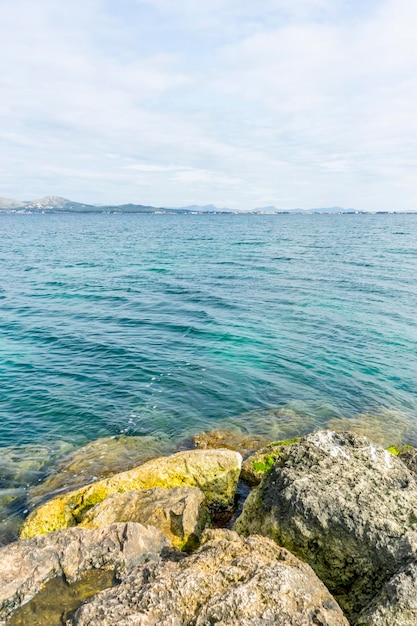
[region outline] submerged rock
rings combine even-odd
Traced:
[[[58,529],[73,526],[82,521],[88,510],[114,493],[156,487],[168,488],[187,485],[200,488],[204,494],[209,507],[220,507],[227,508],[233,506],[242,460],[240,453],[227,450],[193,450],[154,460],[126,472],[121,473],[66,494],[58,496],[35,509],[28,517],[21,531],[21,537],[25,538],[48,533]]]
[[[191,440],[194,446],[199,449],[215,449],[224,448],[234,450],[240,452],[244,457],[254,451],[267,445],[269,440],[262,435],[250,434],[222,428],[218,428],[213,430],[200,433],[192,436]]]
[[[271,468],[280,455],[283,448],[298,442],[301,438],[296,438],[270,443],[247,458],[242,465],[241,478],[250,485],[258,485],[267,471]]]
[[[72,449],[72,445],[62,441],[58,441],[52,443],[43,445],[37,444],[5,447],[1,448],[0,465],[0,489],[20,488],[24,485],[34,484],[43,478],[47,470],[55,463],[58,458]]]
[[[142,524],[155,526],[167,536],[176,548],[188,550],[197,546],[202,533],[208,521],[208,511],[205,505],[205,497],[200,489],[191,487],[177,487],[170,489],[164,489],[158,487],[137,491],[133,490],[122,493],[113,494],[87,512],[80,526],[87,528],[95,528],[115,522],[138,522]]]
[[[329,420],[326,427],[330,430],[339,431],[347,431],[358,435],[367,437],[368,439],[385,447],[390,446],[401,446],[402,442],[407,439],[407,434],[410,426],[409,417],[400,411],[386,408],[381,408],[374,413],[361,413],[351,417],[336,417]]]
[[[167,560],[158,564],[140,565],[127,574],[118,587],[101,592],[87,604],[81,607],[68,623],[74,626],[126,626],[130,625],[155,626],[159,624],[207,626],[214,624],[221,626],[348,626],[348,622],[336,602],[308,565],[300,561],[286,550],[277,546],[270,540],[260,537],[241,538],[235,533],[223,530],[205,532],[203,546],[190,556],[181,559]]]
[[[18,542],[0,549],[0,626],[2,626],[15,609],[29,600],[42,589],[44,584],[54,578],[62,576],[69,582],[77,581],[86,571],[97,568],[103,568],[118,572],[146,560],[159,558],[161,551],[170,545],[165,535],[155,528],[132,523],[127,524],[121,523],[93,530],[81,528],[63,530],[44,537],[38,537]]]
[[[70,491],[89,483],[135,467],[152,459],[168,453],[172,451],[172,443],[149,436],[127,436],[121,435],[119,436],[97,439],[80,448],[73,450],[61,458],[53,468],[52,473],[41,483],[31,488],[29,494],[29,501],[33,504],[37,504],[46,498],[51,498],[56,494]]]
[[[366,438],[349,433],[322,431],[302,438],[300,442],[285,448],[259,487],[250,494],[234,527],[239,533],[246,535],[257,533],[270,537],[308,562],[350,615],[354,615],[365,606],[391,576],[414,554],[417,547],[417,484],[412,474],[400,460],[381,447],[370,443]]]
[[[44,585],[41,591],[34,596],[31,600],[17,609],[7,621],[7,626],[62,626],[71,615],[78,608],[88,599],[101,591],[117,584],[117,578],[112,570],[94,569],[89,570],[73,583],[68,584],[64,577],[58,577],[51,580]]]

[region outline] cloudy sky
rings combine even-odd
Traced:
[[[4,0],[0,3],[1,149],[0,196],[24,200],[54,194],[89,203],[137,203],[165,206],[214,203],[219,206],[245,209],[273,204],[280,208],[340,206],[374,210],[417,210],[417,2],[413,0],[257,0],[70,0]]]

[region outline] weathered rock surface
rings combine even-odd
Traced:
[[[242,465],[241,478],[250,485],[258,485],[267,471],[271,468],[280,455],[283,448],[298,442],[300,437],[271,443],[257,451],[246,459]]]
[[[33,504],[37,504],[46,498],[50,498],[57,494],[70,491],[92,482],[133,468],[152,459],[159,457],[172,451],[172,445],[166,440],[162,440],[149,436],[129,436],[120,435],[95,440],[82,447],[72,451],[63,456],[53,468],[51,474],[42,482],[32,487],[29,493],[29,501]]]
[[[230,507],[233,503],[241,466],[242,458],[239,453],[227,450],[192,450],[153,460],[129,471],[115,475],[72,492],[58,496],[35,509],[28,517],[21,531],[21,537],[25,538],[48,533],[58,529],[73,526],[82,521],[88,510],[114,493],[156,487],[168,488],[187,485],[200,488],[204,494],[208,507]]]
[[[164,489],[157,487],[138,491],[132,490],[122,493],[113,494],[87,512],[80,526],[87,528],[95,528],[115,522],[137,522],[142,524],[155,526],[167,536],[175,547],[188,550],[196,547],[208,520],[208,512],[205,502],[205,497],[200,489],[191,487],[177,487],[170,489]]]
[[[400,569],[384,586],[380,592],[362,612],[356,621],[355,626],[416,626],[417,622],[417,562],[413,560]]]
[[[221,428],[196,434],[191,439],[194,446],[199,449],[215,449],[224,448],[238,451],[243,457],[247,456],[252,452],[267,445],[269,443],[267,438],[261,435],[252,434]]]
[[[310,564],[320,578],[335,595],[350,615],[354,615],[364,607],[386,582],[415,552],[417,545],[417,484],[412,474],[399,459],[379,446],[370,443],[366,438],[348,433],[323,431],[304,437],[299,443],[286,447],[259,487],[251,493],[234,528],[243,535],[258,533],[270,537]]]
[[[37,594],[45,583],[58,576],[64,576],[68,582],[74,582],[87,571],[94,568],[110,569],[118,572],[149,559],[157,559],[163,549],[170,545],[165,535],[155,528],[132,523],[125,524],[121,523],[93,530],[80,528],[63,530],[47,536],[33,538],[8,545],[0,550],[0,624],[6,620],[14,610]]]
[[[118,587],[101,592],[90,602],[79,609],[69,624],[76,626],[155,626],[159,624],[178,626],[189,624],[199,626],[217,624],[221,626],[348,626],[348,622],[335,601],[307,564],[303,563],[283,548],[278,547],[270,540],[260,537],[240,538],[230,530],[207,531],[204,535],[205,544],[190,556],[180,559],[138,566],[129,573]]]
[[[397,446],[393,451],[398,457],[407,467],[411,471],[416,478],[417,474],[417,448],[410,446]]]

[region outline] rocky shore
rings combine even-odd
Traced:
[[[417,620],[417,453],[409,446],[385,448],[351,432],[319,431],[303,437],[274,442],[220,430],[195,436],[186,446],[195,448],[152,459],[119,472],[117,463],[88,485],[78,483],[64,463],[61,475],[50,476],[33,491],[33,507],[20,532],[20,539],[0,549],[0,626],[107,626],[205,625],[235,626],[416,626]],[[250,487],[249,497],[241,502]]]

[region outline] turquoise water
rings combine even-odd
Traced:
[[[417,419],[417,215],[251,216],[86,215],[1,215],[0,268],[0,368],[0,446],[60,439],[85,441],[111,434],[152,434],[160,431],[172,436],[213,425],[225,418],[254,410],[296,403],[320,422],[324,415],[349,416],[388,407]]]
[[[155,435],[179,440],[189,434],[223,424],[270,434],[296,434],[316,427],[366,419],[378,430],[398,433],[409,442],[417,444],[417,215],[285,215],[271,216],[199,215],[0,215],[0,265],[0,445],[19,459],[31,454],[32,446],[59,441],[78,446],[99,437],[119,435]],[[12,488],[21,486],[16,478]]]

